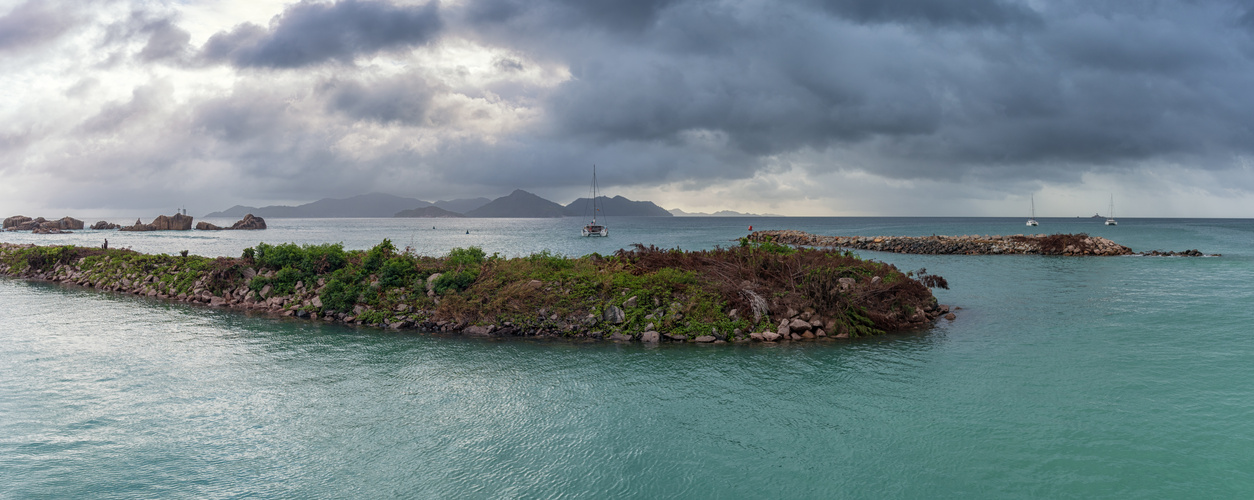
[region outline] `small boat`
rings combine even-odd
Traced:
[[[1109,209],[1109,217],[1106,219],[1104,224],[1108,226],[1114,226],[1118,224],[1114,217],[1113,204],[1113,195],[1112,193]]]
[[[1031,207],[1031,214],[1030,218],[1026,221],[1026,226],[1030,226],[1034,227],[1040,224],[1035,220],[1034,199],[1034,195],[1031,199],[1032,204]]]
[[[593,172],[591,189],[592,195],[590,202],[590,208],[592,212],[592,221],[581,229],[581,235],[585,237],[608,237],[608,228],[603,224],[597,223],[597,217],[601,211],[599,196],[599,191],[596,178],[595,164],[593,167]]]

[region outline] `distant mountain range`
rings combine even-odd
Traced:
[[[727,210],[719,211],[714,213],[692,212],[686,212],[678,208],[667,211],[674,216],[689,216],[712,217],[781,217],[783,216],[772,214],[760,214],[744,213]]]
[[[467,216],[462,214],[441,208],[437,206],[426,207],[404,210],[395,214],[394,217],[423,218],[462,218]]]
[[[590,199],[580,198],[565,206],[556,203],[524,190],[516,190],[509,195],[492,200],[485,198],[474,198],[432,202],[380,193],[371,193],[343,199],[326,198],[303,205],[254,207],[238,205],[222,211],[205,214],[205,218],[238,218],[248,214],[265,218],[362,218],[387,217],[497,217],[544,218],[586,215]],[[671,213],[649,201],[633,201],[621,196],[609,197],[598,197],[603,216],[653,216],[670,217]]]
[[[483,217],[492,218],[513,217],[544,218],[563,217],[563,206],[533,194],[519,189],[506,196],[499,198],[466,213],[470,217]]]
[[[226,210],[205,215],[206,218],[220,217],[231,218],[238,218],[250,213],[256,216],[266,218],[360,218],[391,217],[398,212],[410,209],[432,206],[432,203],[412,198],[407,198],[376,192],[343,199],[326,198],[300,206],[280,206],[250,207],[237,205]]]
[[[671,217],[672,213],[649,201],[633,201],[620,196],[610,198],[603,196],[597,197],[603,215],[614,216],[652,216]],[[579,216],[592,217],[590,198],[579,198],[564,207],[563,212],[565,216]]]

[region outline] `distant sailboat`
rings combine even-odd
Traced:
[[[1032,196],[1031,201],[1032,202],[1031,209],[1031,217],[1026,221],[1026,226],[1038,226],[1039,224],[1035,219],[1034,200],[1034,196]]]
[[[1114,217],[1113,204],[1113,195],[1112,193],[1109,209],[1109,215],[1104,224],[1108,226],[1114,226],[1118,224]]]
[[[599,196],[599,192],[597,183],[595,165],[593,165],[593,173],[591,191],[592,189],[592,197],[590,202],[592,213],[592,219],[590,223],[581,229],[581,235],[585,237],[595,236],[596,237],[608,237],[608,228],[603,224],[598,224],[597,217],[601,211]]]

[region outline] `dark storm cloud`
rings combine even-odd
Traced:
[[[64,10],[58,9],[56,4],[38,0],[29,0],[0,17],[0,51],[12,50],[37,45],[55,39],[70,29],[76,22],[74,18]]]
[[[438,3],[433,1],[422,6],[395,5],[387,1],[341,0],[332,4],[317,3],[306,0],[291,6],[272,20],[269,29],[248,23],[237,26],[229,32],[221,32],[212,36],[202,49],[202,57],[210,61],[226,61],[238,67],[296,68],[334,60],[350,64],[357,55],[368,55],[384,50],[422,45],[435,38],[443,28]]]
[[[679,4],[682,0],[481,0],[473,3],[468,10],[469,18],[472,22],[491,24],[512,23],[553,28],[580,29],[591,27],[613,31],[639,32],[647,28],[658,20],[662,11],[672,5]]]
[[[1253,15],[1229,2],[1057,2],[1041,4],[1003,0],[825,1],[765,4],[695,0],[647,4],[617,25],[614,4],[490,0],[471,4],[463,14],[475,29],[466,35],[528,52],[537,59],[566,61],[573,77],[549,94],[545,105],[552,137],[583,142],[590,152],[621,144],[662,145],[678,157],[709,155],[710,140],[743,153],[714,174],[724,178],[748,177],[782,155],[817,151],[834,160],[815,169],[856,168],[892,177],[975,176],[1073,181],[1085,172],[1133,167],[1145,161],[1190,162],[1225,169],[1233,155],[1254,152],[1254,131],[1247,125],[1254,112],[1254,97],[1245,89],[1254,84],[1254,46],[1247,30],[1231,20],[1249,23]],[[668,176],[684,175],[682,160]]]
[[[1029,7],[1012,2],[997,0],[819,0],[819,5],[825,10],[835,15],[855,22],[871,24],[883,23],[922,24],[937,26],[1002,26],[1011,25],[1020,26],[1038,24],[1041,20],[1037,13]]]

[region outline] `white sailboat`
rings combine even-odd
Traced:
[[[1104,224],[1108,226],[1114,226],[1118,224],[1114,217],[1113,204],[1113,195],[1112,193],[1109,209],[1109,214]]]
[[[1031,217],[1026,221],[1026,226],[1030,226],[1034,227],[1040,224],[1035,220],[1034,199],[1034,194],[1031,199],[1032,204],[1031,207]]]
[[[608,237],[608,228],[603,224],[597,223],[597,217],[601,211],[599,196],[599,192],[597,183],[595,165],[593,165],[593,173],[591,191],[592,198],[590,202],[592,213],[592,218],[590,223],[582,228],[581,235],[585,237]]]

